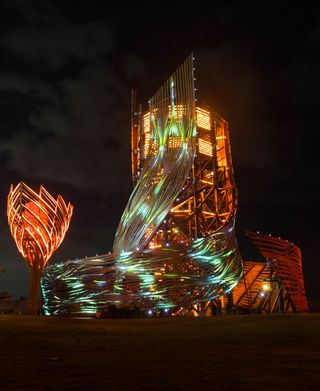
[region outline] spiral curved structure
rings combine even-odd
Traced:
[[[172,75],[171,77],[150,101],[151,136],[149,140],[148,155],[144,163],[139,181],[136,185],[123,214],[116,235],[114,245],[114,256],[119,256],[121,252],[134,252],[145,248],[154,235],[156,230],[166,217],[189,175],[194,158],[196,142],[196,129],[194,95],[192,62],[189,58],[186,62],[187,71],[191,72],[189,84],[183,85],[179,83],[177,74]],[[177,106],[184,108],[178,115]]]
[[[228,129],[228,124],[217,114],[196,106],[193,56],[191,54],[150,100],[147,112],[135,107],[133,96],[132,129],[132,173],[135,187],[121,218],[115,237],[113,251],[115,262],[112,288],[108,282],[106,290],[97,292],[96,303],[106,303],[111,291],[115,294],[117,303],[138,305],[142,308],[185,307],[210,300],[228,292],[236,285],[242,274],[242,264],[236,241],[234,230],[237,201],[237,190],[234,180]],[[47,270],[43,286],[51,300],[57,303],[47,312],[56,314],[55,309],[67,302],[72,303],[77,302],[71,288],[59,291],[46,288],[53,282],[54,276],[63,279],[63,275],[52,267]],[[70,275],[78,274],[79,268],[72,262],[69,269]],[[87,292],[83,295],[87,297],[89,305],[93,296]],[[93,286],[87,283],[88,292]],[[84,259],[84,264],[88,265],[88,261]],[[86,289],[86,283],[81,289]]]
[[[30,273],[30,290],[31,312],[36,312],[37,308],[37,298],[39,294],[39,290],[40,276],[44,267],[53,253],[60,245],[63,240],[70,223],[70,221],[73,211],[73,207],[70,203],[66,204],[62,197],[59,194],[55,200],[46,189],[41,186],[38,194],[24,183],[21,182],[14,188],[12,184],[10,190],[8,197],[7,211],[8,221],[11,233],[22,256],[29,263]]]

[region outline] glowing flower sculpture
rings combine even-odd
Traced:
[[[69,202],[67,205],[59,194],[55,200],[42,185],[38,194],[25,184],[21,182],[14,188],[12,184],[10,190],[8,197],[8,204],[7,209],[8,221],[11,233],[22,256],[29,263],[30,273],[29,298],[30,302],[30,312],[36,315],[38,308],[38,303],[40,284],[40,280],[43,269],[54,252],[60,245],[68,229],[73,211],[73,207]]]

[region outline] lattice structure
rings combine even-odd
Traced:
[[[171,210],[167,215],[164,223],[158,229],[155,236],[149,243],[149,247],[159,247],[171,243],[184,243],[198,237],[206,236],[218,231],[235,217],[237,206],[237,189],[235,184],[231,153],[228,123],[215,112],[196,107],[195,111],[196,123],[196,136],[195,155],[190,172],[182,188],[173,203]],[[141,107],[135,106],[132,118],[132,172],[134,185],[138,181],[150,151],[151,123],[150,111],[141,112]],[[183,105],[179,104],[176,116],[179,120],[183,114]],[[137,99],[133,97],[133,104]]]
[[[38,307],[38,302],[40,278],[43,269],[51,256],[61,243],[68,229],[73,210],[73,206],[69,203],[67,206],[63,199],[59,194],[56,200],[41,186],[38,194],[21,181],[15,188],[11,186],[8,198],[7,214],[10,231],[23,258],[28,262],[30,270],[30,288],[29,292],[30,304],[30,312],[36,314]]]

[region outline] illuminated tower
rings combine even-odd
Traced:
[[[136,96],[132,96],[131,144],[132,170],[133,181],[135,186],[119,224],[114,243],[114,254],[119,272],[119,278],[116,286],[124,301],[140,301],[142,306],[179,306],[189,307],[196,303],[203,303],[230,291],[237,283],[242,273],[242,264],[234,233],[234,224],[237,205],[237,191],[234,179],[227,122],[212,110],[205,109],[196,105],[194,82],[194,60],[192,54],[184,62],[150,99],[148,110],[144,111],[136,103]]]
[[[136,94],[132,94],[131,144],[132,176],[134,188],[120,221],[114,240],[113,253],[57,264],[47,267],[42,283],[46,313],[51,315],[66,314],[93,314],[97,311],[104,311],[110,304],[139,307],[151,315],[154,310],[177,313],[195,312],[202,315],[219,303],[219,307],[255,308],[259,310],[265,301],[266,293],[259,302],[263,280],[267,277],[279,287],[269,291],[277,298],[280,291],[286,292],[283,301],[289,302],[299,311],[306,309],[300,252],[277,241],[272,244],[272,251],[265,255],[264,245],[269,246],[269,242],[253,239],[265,258],[273,257],[279,262],[274,281],[266,262],[242,262],[235,235],[235,222],[237,206],[237,192],[232,163],[228,123],[211,108],[197,102],[194,85],[194,59],[191,54],[148,101],[148,109],[137,104]],[[294,281],[290,276],[294,271]]]
[[[61,243],[67,231],[73,211],[73,207],[69,202],[67,206],[63,199],[59,194],[56,200],[41,186],[38,194],[21,181],[14,189],[12,184],[10,190],[8,197],[7,213],[8,217],[8,221],[11,233],[22,256],[29,263],[30,273],[29,298],[30,302],[30,314],[36,314],[38,309],[38,304],[40,281],[42,271],[51,256]]]
[[[88,312],[112,302],[116,305],[135,306],[147,311],[171,309],[175,311],[182,307],[187,311],[194,308],[202,314],[213,299],[230,292],[242,276],[242,263],[234,232],[237,201],[237,192],[234,179],[227,122],[211,110],[196,105],[194,82],[194,60],[192,55],[185,60],[150,99],[148,110],[144,111],[135,104],[135,96],[133,96],[131,137],[132,141],[132,169],[134,188],[121,218],[115,237],[112,255],[71,262],[47,268],[43,282],[47,312],[51,314]]]

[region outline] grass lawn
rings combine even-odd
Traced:
[[[288,390],[320,390],[320,313],[299,315],[267,316],[232,316],[209,318],[189,318],[185,317],[124,320],[91,320],[42,317],[34,318],[28,316],[0,315],[0,390],[163,390],[257,390],[261,391]]]

